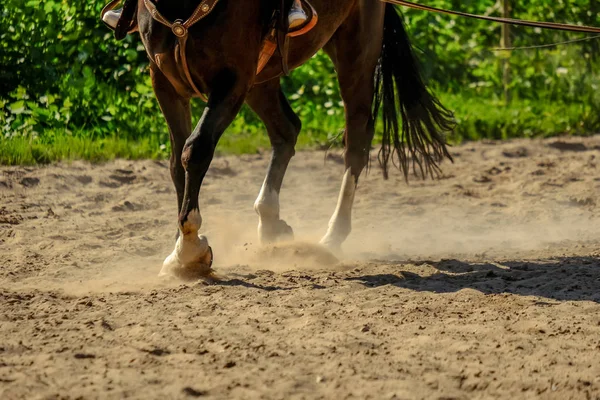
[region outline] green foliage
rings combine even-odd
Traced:
[[[44,137],[61,129],[65,132],[80,130],[93,137],[121,135],[134,139],[160,130],[165,141],[168,137],[164,132],[164,124],[153,95],[147,71],[147,60],[138,37],[129,37],[123,42],[116,42],[109,31],[98,20],[102,2],[37,0],[3,0],[0,18],[0,107],[4,111],[0,115],[0,128],[5,137],[20,136]]]
[[[16,136],[8,140],[0,140],[0,164],[12,165],[41,164],[59,160],[68,160],[83,159],[98,162],[119,158],[134,159],[145,159],[149,158],[158,159],[167,157],[167,147],[160,144],[155,136],[140,138],[135,141],[116,137],[104,137],[91,140],[89,136],[73,136],[63,131],[52,131],[51,135],[41,138],[34,138],[22,136]]]
[[[464,94],[470,89],[473,96],[493,99],[502,93],[502,75],[499,61],[505,57],[509,59],[512,71],[511,90],[515,96],[525,99],[570,102],[592,101],[598,105],[598,77],[593,72],[600,62],[600,40],[594,40],[553,48],[519,50],[509,53],[492,51],[499,47],[501,25],[484,21],[423,12],[414,10],[406,10],[405,16],[409,26],[411,38],[421,51],[426,73],[441,89]],[[600,26],[600,3],[596,0],[561,0],[550,2],[546,0],[511,0],[513,18]],[[515,26],[511,28],[513,45],[517,47],[543,45],[583,37],[582,33],[573,33]],[[428,5],[486,15],[500,15],[501,3],[494,0],[426,0]]]
[[[457,126],[451,137],[452,142],[459,142],[463,140],[494,139],[499,140],[522,137],[550,136],[559,133],[566,133],[582,135],[588,134],[598,129],[598,110],[583,102],[568,104],[560,102],[546,102],[516,99],[507,107],[502,100],[488,100],[483,102],[477,97],[466,98],[462,95],[444,94],[440,97],[444,104],[455,112]]]
[[[148,61],[138,36],[132,35],[118,43],[99,20],[102,3],[79,0],[3,0],[0,12],[0,163],[29,163],[81,157],[96,160],[118,157],[165,157],[169,150],[167,129],[153,94],[147,69]],[[501,25],[403,9],[410,35],[431,85],[449,108],[455,111],[459,124],[452,137],[453,141],[569,133],[581,134],[600,131],[600,83],[596,72],[600,63],[600,41],[596,40],[547,49],[520,50],[507,54],[492,51],[499,43]],[[304,127],[299,144],[325,146],[338,139],[344,124],[343,108],[333,66],[322,52],[283,81],[283,86]],[[599,0],[513,0],[513,17],[576,23],[600,26]],[[245,106],[218,147],[221,152],[249,152],[269,145],[262,124]],[[580,38],[581,34],[514,27],[512,33],[514,46],[529,46]],[[482,14],[499,15],[499,4],[492,0],[420,0],[429,5]],[[508,58],[512,71],[511,90],[514,100],[510,105],[503,104],[502,58]],[[203,104],[194,104],[194,114],[198,117]]]

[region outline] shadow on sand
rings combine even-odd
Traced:
[[[475,289],[485,294],[496,294],[507,293],[525,296],[538,296],[561,301],[592,301],[600,304],[600,259],[593,257],[570,257],[566,258],[557,258],[545,261],[513,261],[498,263],[465,262],[457,260],[445,260],[438,262],[423,262],[439,271],[431,276],[423,277],[414,273],[400,270],[398,275],[392,274],[366,275],[346,278],[347,280],[358,281],[369,287],[377,287],[385,285],[392,285],[417,291],[427,291],[437,293],[455,292],[465,288]]]

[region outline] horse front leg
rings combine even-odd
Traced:
[[[169,164],[171,177],[177,194],[177,212],[181,211],[185,187],[185,171],[181,162],[181,156],[186,140],[190,135],[192,130],[191,119],[190,100],[180,96],[162,72],[153,64],[151,64],[151,73],[153,88],[169,130],[171,147],[170,163]]]
[[[200,188],[213,158],[216,146],[220,137],[236,116],[244,100],[249,87],[235,79],[233,74],[228,74],[219,81],[228,83],[216,88],[211,93],[208,104],[198,124],[184,145],[181,157],[181,161],[185,174],[184,192],[178,218],[179,234],[174,251],[165,259],[160,275],[170,274],[185,279],[196,279],[211,276],[212,251],[205,236],[198,236],[202,221],[199,205]]]

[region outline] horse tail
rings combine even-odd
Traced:
[[[446,147],[445,132],[451,131],[454,126],[453,116],[426,87],[422,77],[401,17],[393,5],[387,3],[385,11],[382,49],[375,77],[375,95],[372,114],[376,117],[381,106],[383,110],[383,127],[382,144],[378,158],[384,174],[384,179],[388,178],[388,164],[391,157],[394,164],[397,156],[398,165],[407,180],[411,166],[414,174],[424,178],[428,175],[432,177],[440,172],[438,164],[444,157],[453,160]],[[398,114],[400,114],[402,122],[401,127]]]

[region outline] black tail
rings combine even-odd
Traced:
[[[445,108],[441,104],[427,89],[419,72],[418,65],[401,18],[393,5],[387,3],[385,12],[383,45],[379,63],[375,78],[376,91],[373,116],[377,115],[381,105],[383,108],[383,132],[382,145],[379,155],[379,162],[384,172],[384,178],[388,178],[388,164],[391,157],[394,164],[394,155],[397,156],[399,167],[407,178],[412,165],[413,173],[422,177],[437,175],[440,170],[438,163],[445,157],[452,159],[447,149],[444,132],[451,131],[454,125],[453,114]],[[402,126],[400,129],[398,114],[401,114]]]

